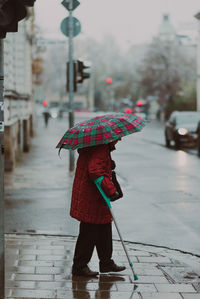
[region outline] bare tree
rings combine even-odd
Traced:
[[[141,77],[140,82],[142,88],[145,96],[152,95],[157,95],[159,99],[159,103],[161,107],[165,109],[169,105],[174,101],[176,97],[182,90],[183,82],[192,82],[195,78],[195,55],[193,59],[187,54],[188,49],[180,45],[175,41],[165,41],[155,38],[149,48],[149,49],[145,58],[138,71],[139,71]]]

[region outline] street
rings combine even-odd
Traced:
[[[121,142],[116,145],[117,150],[111,154],[117,165],[116,171],[125,196],[112,204],[122,235],[125,240],[153,245],[162,246],[198,254],[200,249],[200,237],[199,233],[200,225],[200,196],[199,185],[200,179],[199,158],[191,152],[166,148],[164,144],[164,134],[163,125],[156,121],[151,121],[143,131],[123,138]],[[69,174],[68,167],[69,152],[65,150],[61,150],[61,160],[57,154],[56,145],[68,127],[68,119],[51,119],[47,128],[44,127],[43,120],[38,118],[37,122],[36,135],[33,139],[31,152],[24,155],[13,172],[7,172],[5,176],[5,233],[39,234],[73,236],[78,235],[78,222],[69,216],[71,190],[73,179],[73,174]],[[89,116],[80,115],[76,117],[76,121],[80,121]],[[119,238],[114,228],[113,229],[114,240]]]

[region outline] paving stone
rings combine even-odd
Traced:
[[[33,249],[20,249],[20,250],[19,254],[22,255],[51,255],[52,251],[51,253],[51,250],[34,249]]]
[[[53,281],[53,275],[48,275],[32,274],[16,274],[15,279],[16,280],[22,281],[20,280],[29,281]]]
[[[55,261],[53,262],[53,266],[58,267],[70,267],[71,269],[72,264],[72,260],[66,260],[64,261]]]
[[[181,295],[177,293],[151,293],[147,294],[145,293],[141,293],[143,299],[182,299]]]
[[[9,272],[12,273],[17,273],[15,274],[19,273],[34,274],[35,272],[35,267],[31,266],[33,267],[25,266],[18,266],[16,267],[6,267],[6,272],[9,273]]]
[[[35,283],[36,285],[35,289],[40,289],[51,290],[56,289],[65,288],[69,287],[71,290],[71,282],[68,282],[68,283],[64,281],[62,282],[54,281],[48,282],[50,281],[43,282],[45,281],[39,281]]]
[[[32,250],[37,249],[37,246],[35,245],[21,245],[20,244],[19,249],[23,250],[21,249],[28,249]]]
[[[65,260],[68,258],[64,255],[38,255],[37,258],[37,260],[43,260],[46,261],[44,260],[48,261],[47,260],[53,261],[58,260]]]
[[[37,240],[37,246],[45,245],[48,246],[48,245],[50,246],[52,245],[52,241],[41,240],[37,238],[33,240],[25,240],[21,242],[21,245],[33,245]]]
[[[5,255],[5,256],[9,256],[8,257],[12,255],[18,255],[19,253],[19,249],[16,249],[16,245],[15,248],[6,248]]]
[[[192,285],[190,284],[155,284],[156,288],[157,288],[158,292],[171,293],[176,292],[174,293],[179,292],[187,292],[196,293],[196,291]]]
[[[6,298],[12,297],[12,289],[5,289],[5,294]]]
[[[149,275],[156,276],[162,276],[163,274],[164,273],[160,270],[156,269],[137,269],[136,272],[138,276],[142,276],[140,275],[144,276],[146,275],[151,276]],[[131,274],[131,269],[130,272]]]
[[[54,265],[54,262],[50,261],[36,261],[38,260],[31,261],[27,261],[21,260],[23,261],[19,261],[19,266],[36,266],[34,267],[38,266],[42,266],[51,267]]]
[[[7,269],[9,267],[14,267],[18,266],[19,262],[18,258],[16,261],[16,259],[12,260],[13,259],[8,260],[8,258],[5,262],[5,268]]]
[[[95,293],[96,297],[94,298],[105,299],[120,299],[118,298],[123,299],[141,299],[141,298],[138,293],[124,292],[120,292],[116,291],[118,292],[101,291],[98,291]]]
[[[69,252],[65,249],[51,249],[51,253],[54,255],[69,255]]]
[[[130,283],[130,279],[129,275],[125,275],[121,274],[123,275],[112,274],[108,275],[110,274],[102,274],[99,276],[99,280],[100,282],[119,283]]]
[[[9,245],[13,245],[17,246],[21,245],[21,241],[18,241],[14,239],[15,240],[11,240],[7,239],[10,237],[5,237],[6,243],[5,245],[8,246]]]
[[[61,267],[48,267],[44,266],[46,267],[36,267],[36,269],[35,273],[38,274],[60,274],[64,272],[64,269]]]
[[[57,281],[62,281],[71,280],[72,279],[71,276],[71,270],[69,274],[69,272],[67,273],[60,274],[56,275],[54,275],[54,280]]]
[[[64,240],[64,239],[60,241],[59,240],[55,241],[52,241],[51,245],[56,245],[54,246],[59,245],[63,245],[63,244],[69,248],[70,247],[75,247],[75,243],[77,238],[72,237],[72,238],[71,242],[70,240]]]
[[[64,281],[71,282],[69,281],[73,282],[77,281],[82,282],[80,281],[84,282],[88,281],[93,282],[98,282],[99,280],[99,278],[97,276],[92,278],[90,278],[82,276],[73,276],[70,274],[71,275],[66,275],[65,278],[66,280]]]
[[[18,256],[5,256],[5,260],[7,265],[7,262],[12,263],[13,261],[13,263],[17,261],[18,261]]]
[[[6,271],[5,276],[5,280],[14,280],[15,278],[15,273],[7,273]]]
[[[113,282],[99,282],[99,286],[98,290],[101,291],[107,290],[112,291],[117,291],[117,287],[115,283]]]
[[[163,276],[141,276],[141,275],[137,277],[139,277],[139,281],[138,279],[137,283],[159,283],[163,284],[164,283],[168,284],[170,282]]]
[[[64,245],[56,245],[52,246],[51,244],[51,246],[43,245],[38,245],[37,244],[36,249],[47,250],[51,250],[55,249],[66,250]]]
[[[60,298],[71,299],[75,298],[80,299],[84,299],[95,298],[95,291],[80,291],[74,290],[74,291],[66,289],[67,290],[57,290],[57,293],[56,298]]]
[[[34,289],[36,284],[34,281],[19,281],[11,280],[7,280],[5,283],[5,287],[8,288],[15,288]]]
[[[12,297],[27,298],[44,298],[42,299],[49,298],[56,298],[56,294],[55,290],[33,290],[19,289],[21,290],[16,289],[12,289]]]
[[[97,283],[88,281],[83,282],[82,280],[82,282],[78,281],[74,281],[72,284],[71,288],[76,290],[85,291],[91,291],[98,290],[99,288],[99,284],[96,282]]]
[[[116,258],[119,263],[121,262],[125,262],[128,263],[127,258],[124,254],[121,256],[117,255],[119,256],[115,257],[113,256],[114,261]],[[130,256],[130,259],[133,263],[137,263],[138,261],[137,257],[135,256]]]
[[[169,258],[165,257],[138,257],[139,262],[154,263],[171,263],[171,260]]]
[[[139,263],[134,263],[134,268],[137,269],[149,269],[153,270],[157,269],[158,271],[158,265],[155,263],[141,263],[137,262]],[[130,267],[129,268],[130,270]]]
[[[94,290],[99,291],[103,291],[107,290],[112,291],[117,291],[117,288],[114,282],[113,283],[109,282],[108,283],[104,282],[100,282],[80,281],[73,281],[72,284],[71,288],[76,290],[85,291],[92,291]]]
[[[24,260],[29,261],[36,260],[36,255],[21,255],[20,258],[20,260]]]
[[[184,299],[200,299],[200,293],[196,294],[198,293],[194,294],[188,293],[181,293],[181,295],[182,295]]]
[[[152,284],[126,284],[128,283],[124,284],[120,284],[116,283],[118,291],[121,292],[121,291],[126,292],[133,292],[134,288],[136,291],[137,292],[143,292],[152,293],[150,292],[155,293],[153,292],[157,293],[157,291],[154,285]]]
[[[158,263],[151,262],[147,263],[149,262],[143,262],[137,261],[139,262],[135,262],[134,265],[135,268],[138,267],[147,269],[152,267],[156,268],[158,265]],[[138,261],[140,258],[141,257],[138,257]]]
[[[129,250],[131,254],[131,255],[138,256],[150,256],[152,255],[148,252],[136,250],[130,249]]]

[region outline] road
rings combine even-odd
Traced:
[[[121,142],[117,144],[117,150],[111,154],[117,165],[116,171],[124,192],[124,198],[113,203],[113,208],[124,239],[129,241],[168,247],[198,254],[200,250],[200,190],[199,186],[200,178],[199,165],[200,161],[196,154],[180,150],[168,149],[164,146],[163,125],[153,120],[143,131],[123,138]],[[6,232],[28,233],[64,235],[78,235],[78,222],[69,216],[71,190],[73,175],[68,173],[68,151],[63,150],[59,159],[55,146],[67,128],[68,120],[60,120],[51,120],[47,129],[43,125],[42,121],[38,119],[37,134],[32,143],[32,151],[24,155],[14,172],[5,174],[5,228]],[[114,238],[118,238],[116,231],[112,229]],[[85,116],[78,116],[76,120],[80,121]]]

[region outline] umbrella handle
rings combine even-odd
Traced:
[[[134,276],[134,280],[138,280],[138,276],[137,275],[134,271],[133,266],[133,264],[130,259],[125,245],[118,227],[116,220],[112,211],[112,207],[110,203],[110,198],[106,195],[101,186],[101,183],[104,177],[105,176],[101,176],[95,180],[94,181],[97,187],[107,204],[109,208],[115,224],[115,226],[119,235],[120,239],[126,255],[130,266]]]

